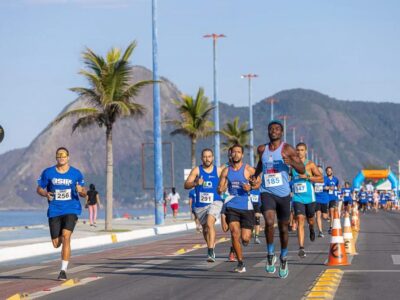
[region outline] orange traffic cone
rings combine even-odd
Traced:
[[[349,265],[347,258],[341,226],[339,215],[337,210],[335,207],[333,224],[331,241],[330,245],[328,261],[327,261],[326,265],[331,266],[344,266]]]
[[[347,212],[345,213],[344,224],[344,231],[343,236],[344,240],[345,248],[346,253],[352,255],[357,255],[356,249],[355,246],[355,241],[353,237],[349,215],[349,213]]]

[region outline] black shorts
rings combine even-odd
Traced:
[[[315,211],[320,211],[325,214],[328,213],[328,204],[326,203],[319,203],[317,202],[315,207]]]
[[[252,203],[254,211],[254,213],[261,213],[260,207],[258,203]]]
[[[290,195],[289,195],[285,197],[279,197],[275,195],[268,193],[261,193],[261,211],[264,212],[269,210],[273,210],[277,212],[276,213],[278,221],[289,221],[290,217],[290,211],[291,207],[290,202],[291,204],[291,199]]]
[[[61,236],[62,234],[62,230],[65,229],[71,231],[72,233],[74,229],[78,219],[77,215],[73,214],[66,214],[68,215],[63,215],[49,218],[49,226],[51,238],[54,239]]]
[[[254,226],[255,222],[255,215],[254,210],[242,210],[229,207],[227,207],[225,212],[226,216],[226,219],[228,224],[232,222],[239,222],[242,229],[243,228],[252,230]]]
[[[334,208],[336,208],[338,205],[338,201],[336,200],[330,200],[329,203],[329,209]]]
[[[307,218],[311,218],[314,217],[315,213],[315,202],[307,204],[305,204],[298,202],[293,202],[294,211],[296,216],[301,215],[303,215],[307,217]]]
[[[354,201],[349,201],[351,200],[347,201],[343,201],[344,208],[345,206],[346,208],[349,204],[351,206],[353,202]]]

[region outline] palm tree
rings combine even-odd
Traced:
[[[83,53],[83,58],[86,68],[78,73],[82,75],[89,81],[89,87],[79,87],[71,88],[70,90],[77,93],[79,97],[85,99],[89,106],[68,111],[57,118],[53,123],[57,123],[68,117],[78,117],[77,121],[72,125],[72,132],[79,128],[85,128],[94,124],[105,127],[106,139],[106,213],[105,231],[112,231],[113,187],[113,159],[112,136],[113,125],[118,118],[131,117],[139,117],[145,114],[145,107],[133,101],[144,86],[155,83],[151,80],[146,80],[133,83],[130,82],[132,74],[131,64],[128,61],[136,46],[135,40],[126,49],[123,54],[119,48],[112,48],[107,54],[105,58],[101,57],[88,48]]]
[[[211,113],[214,108],[209,102],[207,97],[204,96],[204,89],[200,87],[195,98],[187,95],[182,95],[180,99],[173,99],[173,102],[176,106],[180,114],[180,120],[173,120],[172,123],[176,126],[175,130],[171,132],[171,135],[181,134],[187,136],[191,139],[191,156],[192,168],[196,167],[196,144],[198,140],[215,134],[213,130],[214,126],[214,122],[210,121]]]
[[[226,123],[224,128],[221,130],[221,134],[225,137],[226,141],[222,143],[223,147],[225,151],[229,149],[232,146],[236,144],[242,145],[245,148],[249,149],[250,145],[248,144],[249,140],[249,134],[251,130],[252,129],[247,129],[248,127],[247,122],[245,122],[241,124],[239,124],[239,117],[235,117],[235,118],[232,123],[228,122]]]

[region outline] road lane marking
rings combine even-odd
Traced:
[[[344,272],[340,269],[327,269],[319,275],[312,285],[302,298],[302,300],[315,299],[333,299],[342,279]]]
[[[132,265],[132,267],[129,267],[121,269],[120,269],[113,271],[117,273],[126,272],[137,272],[142,271],[145,269],[149,269],[159,265],[161,265],[171,261],[172,260],[151,260],[144,262],[144,263]]]
[[[30,266],[32,267],[21,268],[23,269],[18,269],[10,271],[0,273],[0,277],[5,276],[10,276],[19,274],[28,272],[42,269],[50,267],[48,266]]]
[[[88,270],[102,265],[98,264],[91,264],[89,265],[83,265],[71,268],[66,271],[68,275],[69,274],[72,274]],[[52,275],[57,274],[60,272],[58,271],[50,273]]]
[[[393,264],[398,265],[400,265],[400,255],[390,255],[392,256]]]
[[[77,281],[73,284],[69,285],[61,284],[58,286],[51,288],[46,288],[41,291],[35,293],[29,294],[29,299],[34,299],[48,295],[54,293],[65,290],[71,288],[84,285],[97,280],[101,279],[103,277],[96,276],[92,276],[90,277],[84,278],[78,281]]]

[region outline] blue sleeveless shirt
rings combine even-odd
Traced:
[[[244,172],[246,166],[244,163],[239,170],[235,170],[230,166],[229,166],[227,178],[228,180],[228,192],[232,198],[226,203],[226,207],[228,207],[243,210],[253,210],[253,206],[251,201],[249,197],[249,193],[243,189],[242,185],[248,183],[248,181],[245,177]]]
[[[202,178],[204,180],[203,184],[195,187],[196,192],[196,196],[195,207],[203,207],[209,205],[215,201],[221,201],[221,196],[217,193],[217,189],[219,182],[217,167],[215,165],[211,173],[206,173],[201,164],[199,167],[199,178]]]
[[[289,166],[284,163],[282,155],[283,146],[286,144],[282,143],[276,150],[272,151],[269,148],[269,144],[265,145],[265,149],[261,159],[262,161],[262,181],[260,191],[262,193],[266,192],[275,195],[279,197],[285,197],[289,195],[291,190],[289,182]]]

